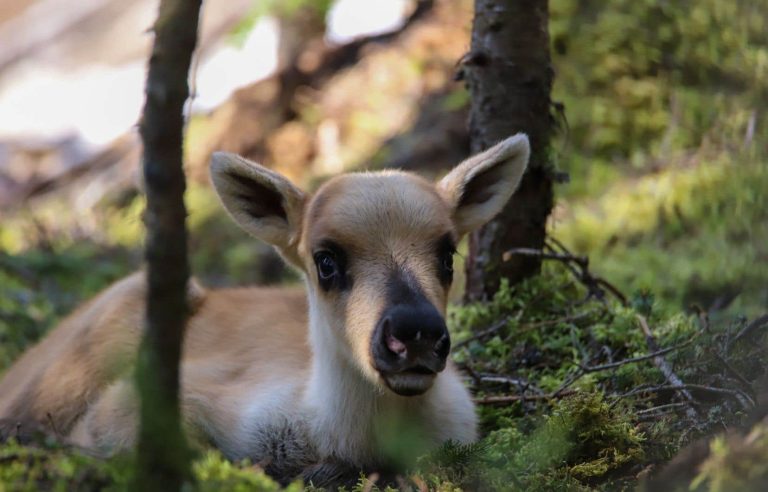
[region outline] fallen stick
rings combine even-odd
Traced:
[[[694,407],[695,401],[690,392],[686,387],[685,383],[679,378],[663,355],[655,355],[652,360],[654,364],[662,373],[671,386],[679,392],[688,403],[686,414],[690,419],[698,419],[698,413]],[[645,334],[647,346],[652,353],[657,353],[661,352],[644,316],[637,314],[636,316],[643,332]]]
[[[586,373],[596,372],[616,368],[624,365],[643,361],[656,358],[685,347],[691,344],[698,336],[698,333],[690,339],[677,345],[663,349],[658,350],[645,355],[621,360],[601,365],[593,366],[587,366],[581,365],[580,369]]]
[[[559,394],[531,395],[510,395],[488,396],[474,399],[476,404],[484,405],[505,404],[517,402],[532,401],[536,401],[556,399],[571,395],[577,392],[573,390],[564,391]]]

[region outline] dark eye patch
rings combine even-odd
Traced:
[[[437,250],[438,272],[441,283],[446,286],[450,286],[453,279],[453,257],[456,251],[455,243],[452,236],[449,233],[442,236],[438,241],[436,249]]]

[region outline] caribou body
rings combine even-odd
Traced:
[[[212,157],[211,174],[214,186],[227,212],[248,233],[273,245],[285,260],[303,273],[306,288],[252,288],[208,290],[191,281],[188,296],[193,312],[185,332],[181,370],[181,403],[185,425],[191,435],[215,446],[231,459],[250,458],[284,481],[300,474],[322,483],[338,478],[345,469],[359,470],[390,466],[405,449],[418,450],[449,440],[466,443],[477,437],[475,410],[470,395],[448,357],[451,340],[445,324],[446,299],[453,275],[453,257],[458,240],[494,217],[509,200],[523,175],[529,156],[528,138],[520,133],[461,163],[436,183],[399,171],[346,174],[333,178],[309,195],[275,172],[232,154],[218,153]],[[11,367],[0,382],[0,417],[7,422],[35,422],[52,427],[71,442],[105,454],[132,447],[137,436],[138,404],[130,369],[141,337],[146,289],[141,271],[113,285],[74,312]]]

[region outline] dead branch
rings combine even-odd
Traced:
[[[589,292],[589,297],[594,297],[600,300],[604,300],[606,291],[610,293],[624,305],[628,304],[626,297],[619,289],[604,279],[593,274],[589,269],[589,258],[585,256],[578,256],[569,251],[563,244],[553,237],[548,236],[543,250],[528,248],[515,248],[508,250],[502,254],[502,261],[507,262],[514,256],[523,256],[534,257],[544,260],[553,260],[561,262],[582,284],[586,286]]]
[[[740,382],[750,393],[754,394],[754,390],[750,382],[737,370],[723,357],[715,350],[707,346],[707,350],[715,359],[729,374]]]
[[[636,411],[636,415],[641,416],[649,414],[654,414],[654,416],[658,416],[657,412],[665,410],[673,409],[687,406],[687,404],[682,402],[673,402],[675,403],[664,404],[649,408]]]
[[[514,333],[516,335],[540,328],[557,324],[577,321],[588,317],[595,313],[595,310],[587,310],[576,314],[554,319],[541,321],[520,326]],[[495,334],[505,326],[513,317],[508,316],[488,328],[474,334],[466,339],[454,344],[454,349],[458,349],[467,345],[471,342]]]
[[[504,327],[510,321],[510,317],[506,317],[492,325],[488,328],[474,334],[470,337],[453,345],[455,350],[466,345],[475,340],[481,339],[494,334]]]
[[[588,258],[580,256],[556,253],[548,253],[541,250],[529,248],[513,248],[502,253],[502,260],[505,262],[509,261],[513,255],[527,256],[560,261],[565,262],[573,262],[584,268],[588,267]]]
[[[561,398],[575,394],[576,390],[571,390],[556,394],[532,395],[509,395],[489,396],[477,398],[474,399],[475,403],[481,405],[497,405],[529,401],[544,401]]]
[[[641,389],[638,393],[643,392],[651,392],[674,391],[679,392],[683,390],[687,391],[690,390],[719,395],[724,395],[733,397],[736,401],[740,403],[745,410],[749,410],[750,407],[754,407],[754,402],[745,394],[741,391],[711,386],[707,385],[686,383],[681,385],[662,385]],[[620,396],[629,396],[637,393],[629,392]]]
[[[479,375],[479,383],[506,384],[522,388],[528,386],[528,383],[514,378],[504,376],[492,375]]]
[[[591,273],[588,269],[588,262],[581,273],[583,277],[579,279],[586,284],[588,288],[594,289],[601,293],[603,288],[607,290],[612,294],[625,306],[628,304],[626,297],[618,288],[606,280]],[[553,251],[558,250],[564,254],[573,255],[559,240],[552,236],[548,236],[545,246]]]
[[[654,365],[660,370],[668,382],[674,387],[678,388],[679,392],[689,404],[686,414],[690,419],[698,419],[698,413],[694,407],[695,401],[683,382],[676,374],[666,359],[661,355],[655,355],[653,358]],[[643,332],[645,336],[648,347],[651,352],[661,352],[644,316],[638,314],[636,316]]]
[[[657,357],[659,357],[686,347],[698,338],[698,333],[690,339],[677,345],[663,349],[641,356],[625,359],[611,363],[595,366],[580,366],[582,370],[588,373],[617,368],[624,365],[643,361]]]
[[[735,344],[737,342],[741,339],[746,337],[751,336],[752,332],[764,326],[768,325],[768,313],[757,318],[750,323],[737,334],[732,340],[731,345]]]
[[[586,374],[583,371],[579,370],[577,372],[570,376],[563,382],[559,388],[552,393],[552,397],[559,397],[570,392],[567,388],[583,376]]]

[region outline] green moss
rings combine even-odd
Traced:
[[[44,490],[63,491],[123,490],[127,487],[130,470],[127,458],[120,457],[107,461],[98,460],[52,445],[40,448],[36,447],[20,446],[12,440],[0,446],[0,491],[31,491]]]
[[[768,200],[761,190],[768,189],[768,169],[765,156],[758,153],[727,152],[684,168],[672,168],[640,178],[621,181],[606,189],[597,200],[584,200],[569,204],[569,216],[556,226],[556,235],[580,252],[590,254],[596,267],[627,292],[650,288],[661,301],[676,310],[696,302],[707,308],[718,296],[741,292],[735,310],[748,315],[758,315],[767,292],[763,281],[768,275],[768,265],[759,259],[768,253]]]
[[[218,452],[209,451],[193,463],[193,471],[198,484],[198,491],[215,491],[224,490],[236,492],[257,491],[265,491],[263,492],[282,490],[280,486],[264,474],[262,470],[246,461],[235,463],[225,460]],[[297,482],[292,484],[285,489],[289,492],[296,492],[302,489],[301,484]]]
[[[643,462],[645,455],[643,447],[644,439],[623,408],[612,406],[597,393],[578,396],[561,401],[547,414],[529,420],[523,419],[509,420],[506,425],[491,432],[478,444],[464,446],[449,442],[421,462],[419,474],[429,483],[449,483],[463,490],[592,490],[596,479],[600,479],[606,484],[616,484],[611,475],[623,468]]]
[[[0,373],[26,348],[37,340],[62,317],[72,310],[80,301],[93,295],[105,286],[128,272],[131,267],[130,255],[123,249],[106,250],[83,241],[80,245],[58,249],[53,252],[42,249],[35,249],[14,255],[0,253]]]
[[[60,447],[52,442],[39,446],[22,446],[11,440],[0,446],[0,491],[24,491],[51,490],[56,491],[127,490],[130,484],[133,463],[130,456],[122,455],[107,459],[98,459],[81,454],[70,448]],[[193,462],[192,468],[196,489],[202,491],[256,491],[265,492],[283,490],[294,492],[304,489],[300,482],[295,482],[284,489],[263,473],[260,468],[245,461],[234,463],[224,459],[217,451],[207,451]]]

